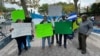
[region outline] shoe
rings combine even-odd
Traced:
[[[83,51],[80,53],[85,54],[86,54],[86,51]]]
[[[51,47],[53,44],[54,43],[51,43]]]
[[[59,44],[59,48],[60,47],[63,45]]]
[[[21,55],[21,52],[19,52],[18,55],[19,56]]]
[[[81,50],[81,48],[76,48],[79,50]]]
[[[26,46],[25,50],[27,51],[28,49]]]
[[[43,51],[45,48],[42,48]]]
[[[59,44],[58,40],[56,43]]]
[[[64,47],[66,50],[66,45],[64,43]]]
[[[65,49],[68,47],[64,46]]]
[[[51,48],[53,46],[51,45],[48,47]]]

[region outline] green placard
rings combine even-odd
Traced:
[[[36,29],[35,27],[36,33],[36,37],[39,38],[43,38],[48,36],[52,36],[53,34],[52,24],[51,23],[48,23],[44,24],[40,24],[36,25]]]
[[[55,22],[55,33],[58,34],[72,34],[73,31],[72,26],[72,22],[68,21],[64,22]]]
[[[12,11],[11,14],[11,18],[13,22],[16,22],[17,18],[18,19],[24,20],[25,19],[25,15],[23,10],[14,10],[16,11]]]

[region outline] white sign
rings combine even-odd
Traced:
[[[48,15],[51,16],[61,16],[62,14],[62,7],[57,5],[50,5],[48,8]]]
[[[12,32],[12,38],[16,38],[21,36],[30,35],[31,35],[31,31],[32,27],[31,29],[31,23],[12,23],[12,26],[11,26],[14,30]]]

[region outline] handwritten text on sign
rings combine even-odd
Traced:
[[[12,32],[12,38],[16,38],[21,36],[30,35],[31,35],[31,23],[12,23],[12,26],[11,26],[14,30]]]

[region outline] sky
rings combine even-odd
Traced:
[[[39,1],[40,5],[46,3],[50,4],[60,2],[66,2],[67,3],[72,2],[73,4],[73,0],[40,0],[40,3]],[[95,0],[79,0],[78,4],[79,3],[81,3],[81,7],[91,6],[90,5],[95,2]],[[17,6],[19,5],[13,4],[14,5],[7,3],[6,2],[5,7],[9,8],[13,8],[20,9],[22,7]]]

